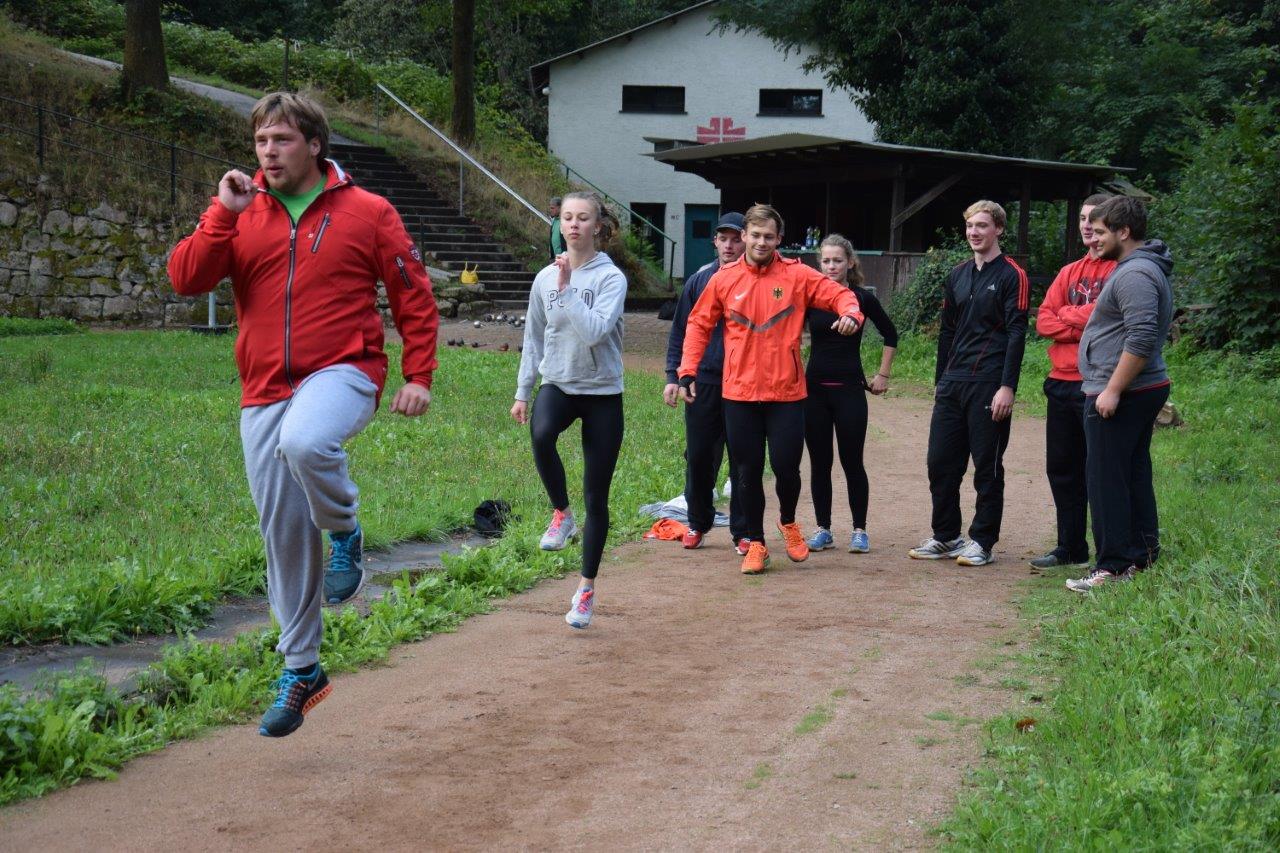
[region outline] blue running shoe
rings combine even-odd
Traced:
[[[362,560],[362,531],[358,523],[352,532],[344,534],[330,533],[331,552],[329,566],[324,575],[324,595],[323,602],[326,606],[341,605],[356,596],[366,581]]]
[[[808,548],[812,551],[819,551],[834,547],[834,539],[830,531],[822,527],[818,527],[812,535],[807,541]]]
[[[261,735],[271,737],[284,737],[296,731],[303,723],[306,714],[331,693],[332,687],[321,666],[317,663],[305,670],[285,669],[276,682],[277,695],[273,704],[262,717],[259,731]]]
[[[867,533],[862,530],[855,530],[852,535],[849,550],[850,553],[869,553],[869,538]]]

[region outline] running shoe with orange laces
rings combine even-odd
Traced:
[[[765,571],[769,563],[769,553],[766,546],[760,542],[750,541],[745,556],[741,565],[741,573],[746,574],[757,574]],[[749,543],[744,538],[741,543]]]
[[[778,528],[784,538],[787,556],[794,562],[800,562],[806,560],[809,555],[810,551],[797,522],[786,524],[779,523]]]

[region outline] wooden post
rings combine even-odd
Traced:
[[[1079,238],[1078,221],[1080,209],[1080,198],[1072,197],[1067,200],[1067,206],[1064,239],[1064,252],[1063,261],[1064,265],[1071,262],[1082,249]]]
[[[902,252],[902,230],[903,224],[899,217],[905,205],[906,185],[905,177],[901,171],[894,177],[892,191],[889,248],[889,252]]]
[[[1026,258],[1028,251],[1029,214],[1031,199],[1031,190],[1029,181],[1025,180],[1022,183],[1019,205],[1019,213],[1017,239],[1017,252],[1020,257]]]

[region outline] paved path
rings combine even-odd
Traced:
[[[258,98],[234,91],[173,76],[170,76],[170,82],[176,86],[193,94],[210,99],[229,108],[240,115],[249,116]],[[76,53],[63,51],[69,56],[81,61],[119,71],[122,65],[118,62]],[[358,145],[359,143],[331,131],[330,141],[334,143]]]

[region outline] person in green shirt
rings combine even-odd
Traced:
[[[269,194],[279,200],[285,207],[289,214],[292,221],[295,225],[309,206],[322,192],[326,181],[322,177],[312,188],[298,194],[290,195],[273,188],[268,189]]]
[[[565,251],[563,238],[560,228],[560,221],[561,197],[554,197],[550,200],[549,213],[552,218],[549,236],[550,257],[553,262],[558,255]]]

